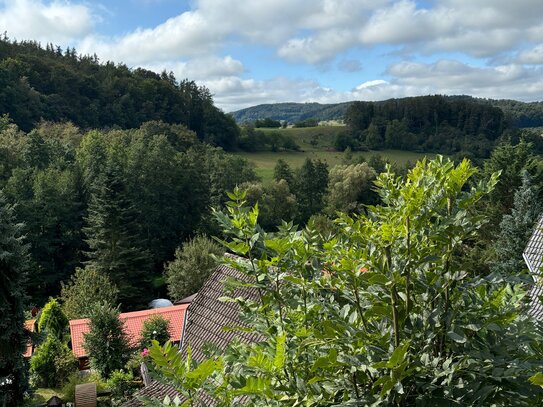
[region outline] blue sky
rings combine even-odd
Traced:
[[[82,53],[96,53],[102,61],[110,60],[157,71],[173,71],[178,79],[189,78],[210,88],[217,104],[227,112],[256,104],[288,101],[329,103],[353,100],[379,100],[395,97],[440,93],[523,100],[540,100],[543,93],[543,0],[533,0],[323,0],[111,0],[107,2],[71,0],[0,0],[0,31],[7,31],[11,38],[36,40],[74,47]]]

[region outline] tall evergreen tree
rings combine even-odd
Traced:
[[[114,308],[109,305],[104,303],[94,307],[90,315],[90,328],[88,333],[84,335],[84,343],[83,345],[89,356],[91,367],[95,369],[100,373],[101,377],[107,379],[113,371],[121,369],[124,367],[130,356],[130,349],[126,332],[124,330],[123,324],[119,318],[119,313],[118,308]]]
[[[298,171],[296,181],[296,195],[298,199],[300,217],[302,222],[306,221],[313,215],[321,211],[324,206],[324,197],[326,193],[328,184],[328,168],[326,163],[319,160],[306,159],[303,165]]]
[[[24,305],[26,300],[25,287],[27,274],[28,257],[27,246],[23,243],[22,224],[16,223],[13,212],[13,206],[7,204],[2,191],[0,191],[0,405],[4,406],[11,405],[20,405],[27,387],[27,371],[23,357],[27,337],[24,326]]]
[[[128,198],[120,169],[112,165],[108,165],[101,177],[95,183],[92,188],[84,232],[87,237],[86,241],[90,249],[88,253],[88,264],[105,273],[111,278],[119,290],[119,300],[124,308],[131,309],[148,302],[152,295],[149,289],[150,281],[150,255],[143,245],[137,220],[139,215]]]
[[[522,255],[524,249],[533,231],[536,222],[542,214],[543,206],[539,200],[528,171],[524,171],[522,175],[522,184],[517,190],[514,196],[514,204],[510,214],[504,215],[500,225],[500,234],[495,246],[496,256],[496,261],[492,268],[497,271],[509,274],[520,274],[526,267]]]
[[[288,184],[291,188],[294,184],[294,178],[292,170],[288,163],[282,159],[279,159],[276,164],[274,168],[274,179],[278,182],[284,179]]]

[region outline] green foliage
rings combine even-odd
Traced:
[[[108,386],[106,384],[98,374],[94,372],[76,372],[71,374],[62,388],[61,392],[62,394],[62,399],[66,402],[75,402],[75,389],[76,385],[88,383],[95,383],[97,387],[97,392],[108,390]]]
[[[327,191],[328,183],[328,167],[326,163],[319,160],[306,159],[301,168],[297,171],[295,181],[295,192],[299,206],[300,221],[305,222],[312,215],[321,211],[324,206],[324,198]]]
[[[256,120],[254,124],[255,128],[277,128],[281,127],[281,122],[277,120],[275,120],[268,118],[263,118],[265,119],[260,119]]]
[[[72,352],[65,343],[50,333],[44,342],[38,346],[30,362],[30,372],[32,380],[36,386],[43,387],[52,387],[56,388],[64,385],[72,374],[77,371],[78,363]]]
[[[487,157],[494,143],[508,126],[502,110],[489,104],[472,98],[450,97],[435,95],[393,99],[381,102],[352,102],[345,113],[345,122],[350,128],[353,136],[357,137],[371,149],[398,148],[414,151],[434,151],[450,154],[460,151],[470,152],[479,157]]]
[[[147,289],[150,284],[150,256],[148,251],[144,249],[144,243],[141,239],[142,233],[138,222],[139,213],[128,196],[127,189],[122,176],[120,168],[111,166],[106,169],[101,179],[97,180],[92,190],[84,231],[87,238],[86,241],[90,249],[87,255],[89,259],[88,265],[109,276],[114,283],[119,289],[119,301],[127,308],[133,307],[142,302],[148,302],[151,298]]]
[[[360,212],[362,205],[366,204],[375,203],[376,197],[373,191],[373,182],[377,176],[375,171],[366,163],[348,165],[336,166],[332,168],[329,174],[329,182],[327,198],[327,208],[330,213],[341,212],[347,213]]]
[[[155,340],[162,345],[166,343],[171,337],[170,332],[171,328],[170,326],[170,322],[160,315],[156,315],[148,319],[144,322],[142,330],[141,335],[140,349],[150,348],[153,340]]]
[[[106,384],[111,392],[112,406],[121,406],[125,402],[130,399],[132,395],[138,388],[138,386],[133,377],[131,373],[122,371],[123,370],[117,370],[112,373]]]
[[[66,49],[64,53],[48,45],[45,50],[36,41],[11,42],[6,39],[0,39],[0,112],[8,113],[12,121],[27,132],[42,120],[57,121],[69,121],[83,128],[135,128],[147,121],[156,120],[183,125],[196,133],[199,139],[228,149],[235,147],[238,131],[233,119],[214,106],[210,91],[189,80],[177,81],[171,72],[159,74],[140,68],[132,70],[125,65],[109,62],[101,64],[96,56],[77,55],[75,49]]]
[[[18,223],[14,216],[14,207],[6,203],[3,193],[0,189],[0,405],[19,405],[27,388],[27,375],[23,354],[27,344],[28,334],[25,330],[24,325],[25,318],[24,313],[27,299],[25,290],[28,267],[28,249],[23,239],[23,225]]]
[[[526,265],[522,257],[522,254],[525,248],[537,222],[543,211],[543,207],[540,202],[536,189],[532,184],[530,176],[525,170],[522,176],[522,184],[515,193],[513,207],[510,214],[504,215],[500,224],[500,233],[495,243],[496,260],[491,268],[507,275],[521,274],[526,269]]]
[[[90,317],[89,332],[84,335],[84,342],[83,346],[88,355],[91,367],[97,371],[103,379],[108,379],[115,370],[119,370],[124,367],[130,356],[130,350],[127,337],[124,331],[123,323],[120,321],[118,308],[114,308],[107,304],[101,304],[94,307],[91,311]]]
[[[221,256],[225,251],[216,243],[204,236],[197,236],[176,250],[175,259],[166,265],[165,270],[165,276],[167,283],[170,297],[175,300],[179,300],[196,293],[201,287],[214,270],[218,263],[214,256]]]
[[[118,290],[108,276],[104,273],[91,266],[83,268],[77,268],[74,274],[66,284],[62,284],[61,298],[64,312],[69,319],[88,318],[92,309],[96,304],[102,303],[106,303],[113,306],[117,304]]]
[[[38,328],[39,332],[46,331],[48,336],[53,336],[59,340],[62,341],[67,332],[68,324],[68,319],[61,306],[56,299],[51,298],[41,311],[39,320],[38,321]]]
[[[279,159],[276,164],[274,168],[274,180],[278,181],[285,180],[288,184],[290,186],[294,185],[294,176],[292,170],[288,164],[283,159]]]
[[[294,127],[299,128],[309,127],[313,127],[317,126],[319,121],[317,119],[311,118],[310,118],[300,121],[294,123]]]
[[[467,183],[477,172],[467,160],[456,165],[438,156],[435,160],[419,162],[404,179],[388,170],[377,178],[376,183],[383,206],[370,206],[367,213],[352,217],[343,214],[337,221],[337,232],[324,241],[311,227],[299,230],[287,224],[274,234],[266,234],[257,224],[258,208],[243,207],[245,195],[237,190],[229,196],[228,214],[217,213],[218,222],[231,239],[224,243],[229,250],[245,259],[224,259],[229,265],[252,277],[254,287],[260,294],[258,300],[235,298],[241,309],[241,318],[264,339],[249,345],[235,343],[224,351],[220,359],[210,359],[199,366],[212,373],[199,385],[200,392],[195,394],[191,383],[186,383],[187,369],[201,368],[168,347],[153,349],[151,354],[159,373],[182,392],[192,404],[198,404],[203,393],[214,397],[226,406],[234,405],[236,396],[246,396],[248,405],[394,405],[398,406],[471,405],[519,406],[539,405],[543,400],[543,390],[529,383],[528,378],[538,372],[543,362],[542,331],[525,312],[526,293],[522,284],[513,285],[497,274],[488,280],[469,272],[464,254],[486,220],[476,205],[497,185],[497,173],[467,188]]]

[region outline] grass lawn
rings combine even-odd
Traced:
[[[23,407],[34,407],[43,405],[53,396],[57,396],[63,398],[62,393],[58,390],[47,388],[36,388],[33,395],[30,399],[24,401]]]
[[[342,152],[328,151],[305,151],[303,152],[257,152],[253,153],[243,152],[237,154],[246,158],[255,165],[255,169],[258,176],[261,177],[264,183],[270,182],[273,178],[273,172],[278,159],[282,159],[288,163],[293,169],[301,166],[306,158],[316,159],[320,159],[326,162],[330,168],[341,163],[344,155]],[[396,150],[383,150],[379,151],[355,152],[352,156],[357,156],[361,155],[367,159],[373,154],[379,154],[393,162],[403,165],[408,161],[414,162],[426,156],[434,156],[431,154],[417,153],[413,152]]]

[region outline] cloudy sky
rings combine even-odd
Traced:
[[[177,78],[190,78],[208,87],[214,95],[216,103],[227,112],[262,103],[293,101],[329,103],[352,100],[379,100],[395,97],[437,93],[470,95],[494,98],[510,98],[527,101],[543,100],[543,0],[232,0],[112,0],[104,1],[62,0],[0,0],[0,32],[7,31],[9,38],[31,39],[74,47],[81,53],[97,54],[101,61],[111,60],[158,71],[173,71]]]

